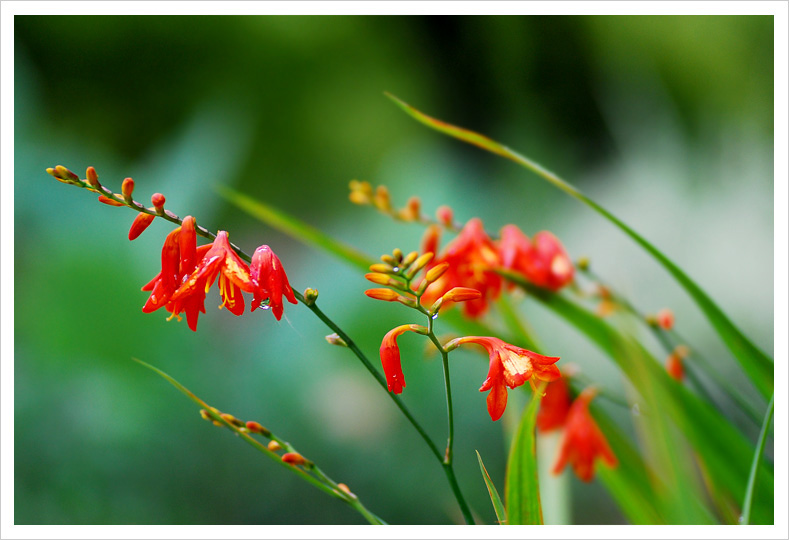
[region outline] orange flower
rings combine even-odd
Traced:
[[[380,356],[387,384],[388,390],[396,394],[400,394],[406,385],[402,371],[400,353],[396,340],[401,335],[407,331],[416,331],[422,328],[417,325],[408,324],[397,327],[391,330],[384,336],[380,349]]]
[[[230,245],[226,231],[219,231],[214,242],[197,265],[195,269],[173,295],[173,301],[185,301],[184,299],[191,297],[203,298],[214,281],[219,275],[219,287],[223,302],[219,307],[227,307],[230,312],[237,316],[242,314],[244,310],[244,302],[241,291],[254,292],[255,287],[250,276],[248,266],[238,256]]]
[[[181,229],[180,227],[168,234],[163,245],[161,257],[162,268],[159,274],[155,277],[149,283],[142,287],[142,291],[151,291],[151,295],[142,309],[143,313],[150,313],[164,306],[168,303],[180,284],[179,275],[179,248],[178,239]]]
[[[588,411],[588,406],[596,393],[595,388],[588,388],[581,393],[572,405],[567,415],[565,431],[559,452],[558,458],[553,470],[554,475],[560,473],[569,462],[572,466],[575,473],[582,481],[589,482],[594,476],[594,461],[599,455],[610,467],[616,467],[618,461],[604,436]]]
[[[562,427],[565,423],[570,407],[570,396],[565,378],[564,376],[548,384],[542,398],[536,420],[537,428],[542,432],[547,432]]]
[[[534,382],[532,378],[548,382],[558,379],[561,375],[560,371],[554,364],[560,357],[547,357],[507,343],[495,337],[466,336],[447,342],[446,349],[451,349],[465,343],[475,343],[484,347],[488,353],[490,360],[488,376],[480,389],[481,392],[490,391],[487,398],[488,411],[493,421],[498,420],[502,415],[506,407],[507,399],[507,392],[506,387],[514,388],[523,384],[528,380],[534,389]]]
[[[254,288],[254,296],[251,306],[251,312],[258,308],[263,300],[268,297],[270,307],[277,320],[281,319],[283,311],[282,297],[283,293],[289,302],[293,304],[297,303],[287,277],[279,259],[267,244],[257,248],[253,255],[250,270],[250,275]]]
[[[426,305],[430,305],[454,287],[464,287],[479,290],[483,296],[479,299],[469,301],[464,304],[464,314],[473,318],[483,315],[487,309],[489,300],[497,298],[501,288],[502,278],[491,269],[499,265],[499,255],[492,241],[485,233],[481,219],[473,218],[464,227],[456,238],[446,246],[444,253],[432,261],[427,268],[432,268],[443,263],[449,263],[449,269],[427,288],[422,298]],[[423,242],[423,252],[437,252],[439,229],[430,227]]]
[[[572,281],[574,273],[574,268],[560,241],[551,233],[547,231],[537,232],[532,242],[516,225],[508,225],[502,228],[499,244],[499,252],[503,267],[520,273],[536,286],[556,291]]]

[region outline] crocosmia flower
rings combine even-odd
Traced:
[[[553,470],[554,474],[560,473],[569,462],[572,466],[574,471],[581,480],[588,482],[594,478],[594,464],[598,456],[607,464],[613,468],[619,463],[607,441],[589,412],[588,405],[597,392],[592,388],[588,388],[581,393],[571,406],[567,416],[564,435],[559,452],[558,458]]]
[[[217,277],[220,291],[223,302],[219,307],[227,307],[230,312],[238,316],[242,314],[244,309],[243,291],[253,293],[255,288],[249,273],[249,269],[244,261],[240,259],[231,246],[226,231],[219,231],[214,242],[196,266],[194,270],[179,288],[173,296],[173,301],[183,301],[187,298],[204,296]]]
[[[542,432],[546,432],[554,430],[564,426],[570,407],[571,401],[567,383],[564,376],[546,385],[544,392],[536,419],[537,428]]]
[[[492,420],[496,421],[501,417],[506,407],[507,399],[507,387],[512,388],[518,387],[528,381],[534,389],[534,379],[549,382],[557,380],[561,375],[559,370],[554,364],[560,357],[547,357],[507,343],[498,338],[492,337],[467,336],[455,339],[447,344],[447,349],[466,343],[473,343],[483,346],[489,354],[490,361],[488,375],[481,388],[481,392],[490,391],[487,398],[487,407]]]
[[[180,227],[168,234],[166,238],[162,249],[161,260],[162,268],[159,274],[155,277],[149,283],[142,287],[142,291],[151,291],[150,296],[143,308],[142,311],[146,313],[150,313],[157,310],[162,307],[166,306],[169,301],[180,285],[179,276],[179,269],[180,257],[178,240],[181,229]]]
[[[400,353],[396,338],[408,331],[415,331],[419,328],[417,325],[405,324],[397,327],[391,330],[384,336],[380,349],[380,356],[387,384],[388,390],[396,394],[400,394],[406,385],[402,371]]]
[[[454,287],[464,287],[479,290],[483,296],[479,299],[469,301],[464,304],[464,314],[475,319],[484,314],[488,307],[488,302],[500,294],[502,278],[492,270],[500,264],[498,252],[492,241],[485,232],[481,219],[473,218],[464,227],[456,238],[447,245],[443,254],[433,259],[428,269],[443,263],[449,263],[447,271],[427,288],[422,298],[425,305],[430,305]],[[436,251],[438,243],[437,229],[429,229],[423,244],[423,252]]]
[[[280,321],[283,311],[282,295],[284,295],[290,303],[296,304],[297,302],[279,258],[274,253],[267,244],[257,248],[253,255],[250,270],[250,275],[254,289],[254,296],[251,306],[252,312],[260,306],[262,301],[268,298],[270,308],[276,319]]]
[[[574,268],[570,259],[560,241],[551,233],[547,231],[537,232],[532,241],[514,225],[506,225],[501,232],[501,238],[498,245],[503,267],[520,273],[534,285],[554,291],[558,290],[572,281],[574,274]]]

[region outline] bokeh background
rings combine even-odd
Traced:
[[[648,313],[667,306],[675,310],[678,328],[730,377],[738,376],[731,358],[690,300],[661,268],[612,225],[518,166],[428,130],[401,113],[382,93],[387,90],[432,115],[492,136],[563,176],[656,244],[690,274],[764,351],[773,352],[773,22],[770,16],[617,17],[363,17],[359,16],[91,17],[15,17],[15,517],[16,524],[155,524],[362,523],[356,514],[260,456],[233,436],[202,421],[193,405],[162,380],[130,360],[133,356],[162,368],[219,409],[260,422],[285,437],[338,481],[348,483],[371,509],[391,523],[453,523],[461,521],[439,467],[411,428],[351,354],[325,344],[326,329],[305,308],[289,306],[281,323],[264,311],[238,318],[212,307],[220,302],[212,292],[197,333],[159,313],[144,316],[142,285],[158,272],[160,246],[171,225],[158,221],[134,244],[125,239],[132,213],[98,204],[88,193],[55,182],[43,169],[60,163],[79,172],[95,165],[104,183],[118,190],[123,177],[134,176],[139,201],[161,191],[174,212],[232,232],[233,240],[249,250],[266,242],[280,255],[295,288],[316,287],[323,307],[374,359],[384,332],[411,319],[406,309],[365,299],[361,273],[278,233],[224,202],[214,188],[224,184],[268,202],[372,255],[417,248],[423,231],[347,202],[347,183],[355,178],[388,185],[397,204],[419,194],[427,212],[448,203],[461,221],[479,215],[491,232],[513,222],[530,234],[548,228],[562,239],[572,257],[589,256],[596,271]],[[502,490],[507,441],[525,395],[514,391],[504,420],[491,423],[479,388],[487,371],[487,359],[471,350],[452,356],[457,422],[456,456],[459,480],[476,514],[489,524],[494,518],[473,450],[480,451],[494,480]],[[445,413],[440,362],[424,354],[421,340],[401,338],[408,387],[402,397],[438,442],[445,437]],[[578,365],[595,381],[624,394],[619,374],[593,346],[554,316],[527,301],[522,305],[546,350]],[[566,523],[621,523],[623,519],[599,484],[584,485],[564,475],[549,519]]]

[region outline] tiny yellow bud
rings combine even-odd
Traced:
[[[381,273],[374,272],[365,274],[365,279],[377,284],[383,285],[387,285],[391,279],[389,275]]]
[[[239,427],[244,426],[244,423],[240,420],[239,420],[232,415],[227,413],[223,413],[219,415],[221,418],[230,424],[235,425],[233,426]]]
[[[411,279],[434,258],[434,254],[431,252],[420,255],[409,268],[405,275],[406,279]]]
[[[375,288],[364,291],[368,297],[379,300],[388,301],[394,301],[399,298],[399,294],[391,289],[381,288]]]
[[[95,188],[99,188],[100,186],[98,175],[94,167],[87,167],[86,173],[86,177],[89,184]]]
[[[375,205],[379,210],[386,211],[391,211],[391,201],[389,192],[386,186],[381,185],[376,188],[375,195],[373,201]]]
[[[276,452],[282,449],[282,446],[276,441],[273,440],[268,443],[267,447],[270,451],[275,452]]]
[[[340,337],[337,333],[333,333],[324,337],[329,344],[333,345],[345,347],[349,347],[346,341]]]
[[[318,297],[318,291],[312,288],[306,288],[303,294],[305,301],[306,305],[310,306],[314,304]]]
[[[359,191],[351,191],[349,194],[349,200],[354,204],[361,205],[365,205],[370,204],[371,200],[369,196]]]
[[[590,265],[590,260],[588,257],[584,256],[582,257],[581,257],[577,260],[576,265],[580,270],[584,271],[588,269]]]
[[[386,273],[390,274],[393,273],[393,269],[390,265],[382,263],[374,263],[369,268],[371,272],[382,273]]]
[[[55,166],[55,171],[59,178],[69,181],[76,182],[80,180],[78,175],[74,173],[65,167],[60,165]]]
[[[392,267],[394,267],[398,266],[398,261],[395,260],[391,255],[385,254],[380,257],[380,258],[382,262]]]
[[[404,257],[404,258],[402,262],[402,267],[407,267],[410,265],[418,258],[419,254],[417,251],[413,251]]]
[[[444,274],[449,267],[449,263],[444,262],[432,268],[426,273],[425,278],[425,283],[431,283],[435,281]]]
[[[342,483],[338,483],[337,486],[338,488],[347,494],[353,497],[356,497],[350,490],[348,486],[346,484]]]

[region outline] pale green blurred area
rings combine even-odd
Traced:
[[[288,306],[280,323],[265,311],[234,318],[211,292],[197,333],[159,313],[144,315],[142,285],[158,272],[160,246],[171,224],[159,221],[132,244],[126,238],[132,212],[95,203],[94,195],[53,181],[43,170],[60,163],[81,173],[92,164],[105,184],[118,191],[123,177],[134,176],[138,201],[162,191],[172,212],[230,232],[232,240],[249,251],[266,242],[278,253],[296,289],[317,288],[322,309],[352,335],[376,364],[381,336],[395,325],[418,321],[405,308],[366,299],[362,274],[257,222],[220,200],[213,186],[226,184],[289,212],[370,254],[417,249],[423,229],[391,220],[347,202],[347,181],[357,178],[388,185],[397,205],[418,194],[427,212],[448,203],[460,221],[479,215],[492,233],[512,222],[529,234],[548,228],[560,237],[573,258],[589,255],[594,269],[644,311],[673,308],[679,330],[757,403],[761,403],[694,304],[657,264],[608,222],[516,165],[428,130],[409,119],[382,95],[387,90],[429,114],[492,136],[566,178],[649,239],[691,275],[760,348],[772,355],[773,328],[772,19],[765,17],[17,17],[15,23],[15,523],[20,524],[218,524],[363,523],[358,515],[274,464],[235,437],[202,421],[191,401],[130,359],[134,356],[163,369],[216,408],[267,426],[356,492],[370,509],[391,523],[454,523],[462,521],[439,466],[375,381],[348,351],[325,344],[326,328],[302,306]],[[487,358],[463,350],[452,355],[458,480],[480,520],[495,520],[473,450],[477,449],[502,494],[508,438],[526,395],[512,391],[506,418],[492,424],[479,388],[487,372]],[[578,365],[586,375],[621,397],[627,392],[614,365],[573,329],[528,300],[523,307],[546,352]],[[422,354],[424,344],[411,334],[400,339],[407,386],[402,398],[442,447],[446,421],[440,361]],[[545,513],[573,523],[621,523],[623,519],[599,484],[584,485],[572,478]],[[753,431],[741,414],[729,411],[731,419]],[[609,409],[627,426],[629,415],[613,406]]]

